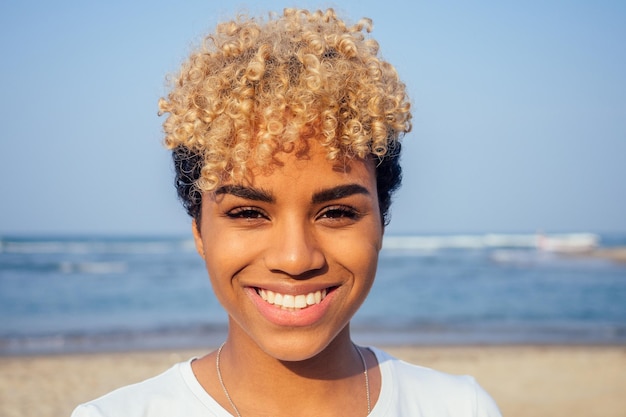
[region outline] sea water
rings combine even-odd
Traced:
[[[368,298],[351,323],[356,342],[367,344],[458,344],[551,343],[626,344],[626,265],[592,257],[565,255],[537,249],[535,235],[446,235],[440,236],[387,237],[380,257],[377,278]],[[205,268],[190,239],[178,237],[149,238],[88,236],[82,237],[0,237],[0,354],[11,354],[194,347],[214,347],[225,338],[227,317],[212,292]],[[598,237],[601,246],[626,246],[626,235],[603,235]]]

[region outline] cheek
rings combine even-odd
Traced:
[[[378,250],[373,250],[368,253],[363,255],[363,256],[359,263],[360,267],[359,271],[362,277],[363,277],[364,285],[371,286],[374,280],[377,268],[378,258]]]
[[[223,233],[219,233],[219,230],[215,230],[205,241],[204,245],[205,251],[205,265],[211,279],[214,284],[221,284],[232,276],[254,257],[254,253],[255,245],[251,245],[247,240],[240,236],[230,236]]]
[[[382,238],[375,233],[370,233],[354,236],[352,236],[348,239],[332,239],[332,248],[329,247],[329,252],[337,263],[354,274],[357,279],[365,281],[373,281],[377,266],[380,247]]]

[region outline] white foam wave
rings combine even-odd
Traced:
[[[72,273],[95,274],[121,274],[127,272],[127,267],[126,263],[120,262],[61,262],[59,265],[59,271],[68,274]]]
[[[430,251],[445,249],[478,249],[501,248],[523,248],[544,249],[545,242],[558,242],[562,247],[573,248],[580,247],[591,248],[598,245],[600,239],[597,235],[589,233],[574,233],[570,234],[549,235],[537,234],[499,234],[465,235],[416,236],[385,236],[382,249],[389,250]],[[552,248],[557,247],[553,244]]]
[[[0,252],[22,254],[88,254],[95,253],[118,254],[164,254],[179,251],[187,252],[195,250],[192,240],[166,240],[144,241],[118,241],[98,240],[90,241],[36,240],[4,240],[0,242]]]

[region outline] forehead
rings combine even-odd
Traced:
[[[328,150],[315,141],[308,141],[307,146],[291,150],[276,152],[268,165],[259,166],[252,163],[248,164],[245,179],[241,181],[225,181],[225,184],[241,183],[253,185],[277,183],[282,180],[291,181],[294,187],[298,184],[308,184],[315,183],[321,186],[330,185],[340,182],[352,182],[375,187],[376,181],[375,164],[373,160],[344,156],[334,160],[328,159]]]

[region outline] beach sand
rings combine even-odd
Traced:
[[[535,416],[568,417],[587,416],[626,417],[626,346],[508,346],[430,347],[392,347],[384,349],[392,354],[410,362],[457,374],[471,374],[491,394],[507,417]],[[30,416],[45,417],[69,416],[75,405],[103,394],[117,387],[141,380],[160,373],[176,362],[203,354],[201,350],[167,351],[39,356],[22,356],[0,357],[0,417]]]
[[[616,247],[612,248],[600,248],[593,251],[589,254],[592,257],[609,260],[614,262],[621,263],[626,263],[626,247]]]

